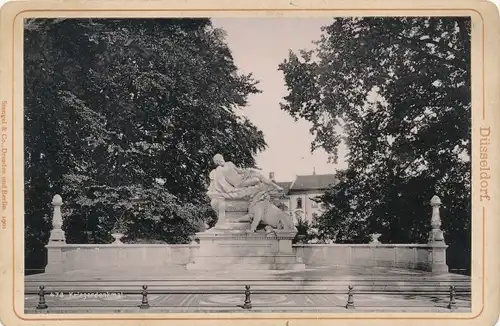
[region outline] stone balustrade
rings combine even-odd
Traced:
[[[133,268],[138,267],[153,270],[172,267],[186,266],[191,260],[199,245],[189,244],[180,244],[176,245],[162,244],[56,244],[47,245],[49,261],[45,271],[57,273],[79,270],[110,270],[124,268]]]
[[[186,266],[191,260],[199,249],[199,245],[191,244],[172,245],[164,244],[127,244],[123,245],[107,244],[55,244],[48,246],[54,254],[61,259],[51,261],[48,265],[46,271],[61,272],[76,270],[87,270],[92,269],[99,270],[107,268],[131,268],[135,266],[157,270],[164,268]],[[432,271],[432,265],[429,261],[429,253],[433,251],[433,247],[426,244],[382,244],[378,245],[364,244],[298,244],[293,246],[293,251],[302,262],[309,268],[332,266],[392,267],[400,268]]]
[[[102,244],[67,244],[62,233],[60,215],[61,197],[56,195],[53,203],[55,207],[54,212],[56,222],[53,229],[47,246],[48,256],[47,273],[61,273],[77,270],[106,270],[113,267],[120,268],[133,268],[138,266],[154,270],[160,270],[171,267],[184,267],[190,263],[201,247],[196,243],[181,245],[155,244],[124,244],[120,243]],[[441,202],[438,197],[434,196],[431,201],[432,211],[431,227],[428,243],[424,244],[383,244],[377,241],[367,244],[297,244],[293,246],[292,251],[296,256],[298,261],[304,263],[307,268],[334,266],[394,267],[399,268],[423,270],[438,273],[448,273],[446,262],[446,245],[440,227],[441,223],[439,213]]]
[[[310,268],[328,266],[351,266],[374,267],[391,267],[422,270],[430,270],[433,266],[429,266],[428,255],[432,247],[427,244],[299,244],[294,246],[294,250],[297,256]]]

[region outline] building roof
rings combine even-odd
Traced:
[[[282,188],[283,188],[284,195],[285,193],[286,195],[289,191],[289,189],[292,184],[292,182],[275,182],[276,184]]]
[[[290,185],[289,191],[296,191],[317,190],[325,190],[329,189],[332,185],[336,183],[337,181],[334,174],[315,174],[311,175],[301,175],[297,176],[294,182]]]

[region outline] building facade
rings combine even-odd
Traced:
[[[285,206],[288,213],[293,216],[295,221],[302,218],[311,222],[315,214],[320,215],[323,210],[322,205],[316,201],[314,199],[324,194],[324,192],[337,182],[334,174],[318,174],[314,173],[310,175],[298,175],[292,182],[276,182],[274,173],[270,173],[269,178],[283,188],[285,196],[280,199],[281,205]]]

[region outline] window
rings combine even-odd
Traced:
[[[297,198],[296,204],[296,208],[299,209],[303,208],[302,207],[302,198]]]

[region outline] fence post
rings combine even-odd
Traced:
[[[148,301],[148,297],[147,299],[148,293],[147,288],[149,288],[145,285],[143,285],[142,288],[143,289],[141,295],[142,293],[142,301],[140,306],[140,309],[148,309],[150,307]]]
[[[47,309],[48,307],[46,303],[45,296],[44,286],[42,284],[39,288],[39,292],[38,293],[39,297],[38,306],[37,304],[37,309]]]
[[[450,286],[449,289],[449,303],[447,307],[447,308],[451,310],[455,310],[457,309],[456,300],[456,293],[455,286]]]
[[[251,294],[250,287],[249,285],[245,285],[245,299],[243,307],[243,309],[250,309],[252,308],[251,299]]]
[[[348,287],[348,298],[346,306],[346,309],[353,309],[355,308],[353,298],[353,287],[354,286],[350,285]]]

